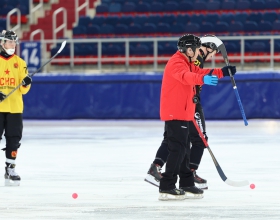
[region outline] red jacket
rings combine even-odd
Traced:
[[[189,121],[193,120],[195,111],[195,105],[192,100],[196,92],[195,85],[204,85],[203,76],[208,74],[211,69],[201,69],[193,64],[189,62],[188,58],[178,51],[170,58],[167,64],[164,71],[161,90],[160,107],[160,116],[162,121],[177,120]],[[222,78],[223,76],[221,69],[214,69],[213,74],[217,76],[218,78]]]

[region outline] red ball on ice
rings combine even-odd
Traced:
[[[250,188],[253,189],[255,188],[255,184],[250,184]]]
[[[72,196],[75,200],[78,196],[78,194],[77,193],[73,193]]]

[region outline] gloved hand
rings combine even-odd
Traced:
[[[216,86],[218,83],[218,77],[214,75],[212,77],[212,72],[215,70],[213,69],[207,74],[209,75],[205,75],[203,78],[204,84]]]
[[[229,68],[230,70],[233,76],[234,74],[235,76],[236,70],[236,66],[226,66],[222,68],[221,69],[223,73],[223,76],[230,76],[229,73]]]
[[[31,84],[32,80],[32,79],[28,74],[22,81],[22,85],[25,86],[27,86]]]
[[[2,102],[6,97],[6,95],[2,92],[0,90],[0,102]]]

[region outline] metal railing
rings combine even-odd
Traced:
[[[52,19],[53,23],[53,37],[54,41],[56,38],[56,34],[61,30],[63,30],[63,36],[67,35],[66,34],[67,26],[67,12],[65,8],[61,7],[59,8],[58,9],[54,11]],[[63,21],[61,25],[57,27],[56,24],[57,26],[57,14],[59,13],[62,12],[63,14]]]
[[[72,70],[74,69],[76,63],[80,62],[95,63],[98,71],[102,72],[104,66],[103,63],[106,62],[117,62],[119,61],[124,63],[124,67],[127,72],[129,70],[131,61],[147,61],[152,62],[152,67],[153,71],[158,71],[158,61],[168,61],[169,57],[163,57],[158,54],[158,43],[164,41],[174,41],[174,44],[177,44],[178,37],[161,37],[159,38],[108,38],[90,39],[86,38],[80,39],[68,39],[66,47],[70,47],[70,57],[64,58],[57,57],[55,60],[56,63],[61,62],[65,63],[65,62],[70,64],[66,66]],[[280,55],[274,55],[274,44],[275,40],[279,40],[280,36],[274,35],[268,36],[225,36],[219,37],[223,42],[236,40],[240,42],[240,52],[238,55],[230,56],[228,60],[238,60],[242,71],[247,60],[259,60],[263,59],[269,62],[269,67],[272,71],[275,67],[275,59],[280,60]],[[270,40],[270,53],[266,55],[245,55],[245,42],[248,40]],[[153,55],[144,57],[134,57],[129,55],[130,47],[130,43],[137,42],[141,43],[146,42],[153,42]],[[102,47],[103,43],[125,43],[125,55],[122,57],[106,57],[102,56]],[[74,50],[74,46],[83,43],[97,43],[97,56],[80,58],[75,56]],[[41,48],[47,48],[46,45],[47,44],[53,45],[55,43],[61,43],[64,41],[60,39],[55,39],[53,40],[44,40],[41,42],[44,46]],[[222,56],[216,55],[211,62],[211,66],[213,69],[217,65],[217,61],[223,60]],[[47,61],[50,58],[44,57],[42,61],[43,62]],[[43,54],[46,54],[46,51],[43,51]],[[174,49],[174,53],[176,52]]]
[[[7,30],[11,30],[11,16],[15,13],[17,13],[17,23],[12,29],[13,31],[17,31],[20,36],[21,32],[21,13],[19,9],[17,8],[15,8],[13,9],[7,13],[7,17],[6,24]]]

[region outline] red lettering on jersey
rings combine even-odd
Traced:
[[[7,69],[8,70],[4,71],[6,74],[9,74],[10,71]]]
[[[9,85],[11,86],[15,86],[15,78],[10,78],[10,82]]]
[[[3,86],[4,84],[4,78],[0,78],[0,85]]]

